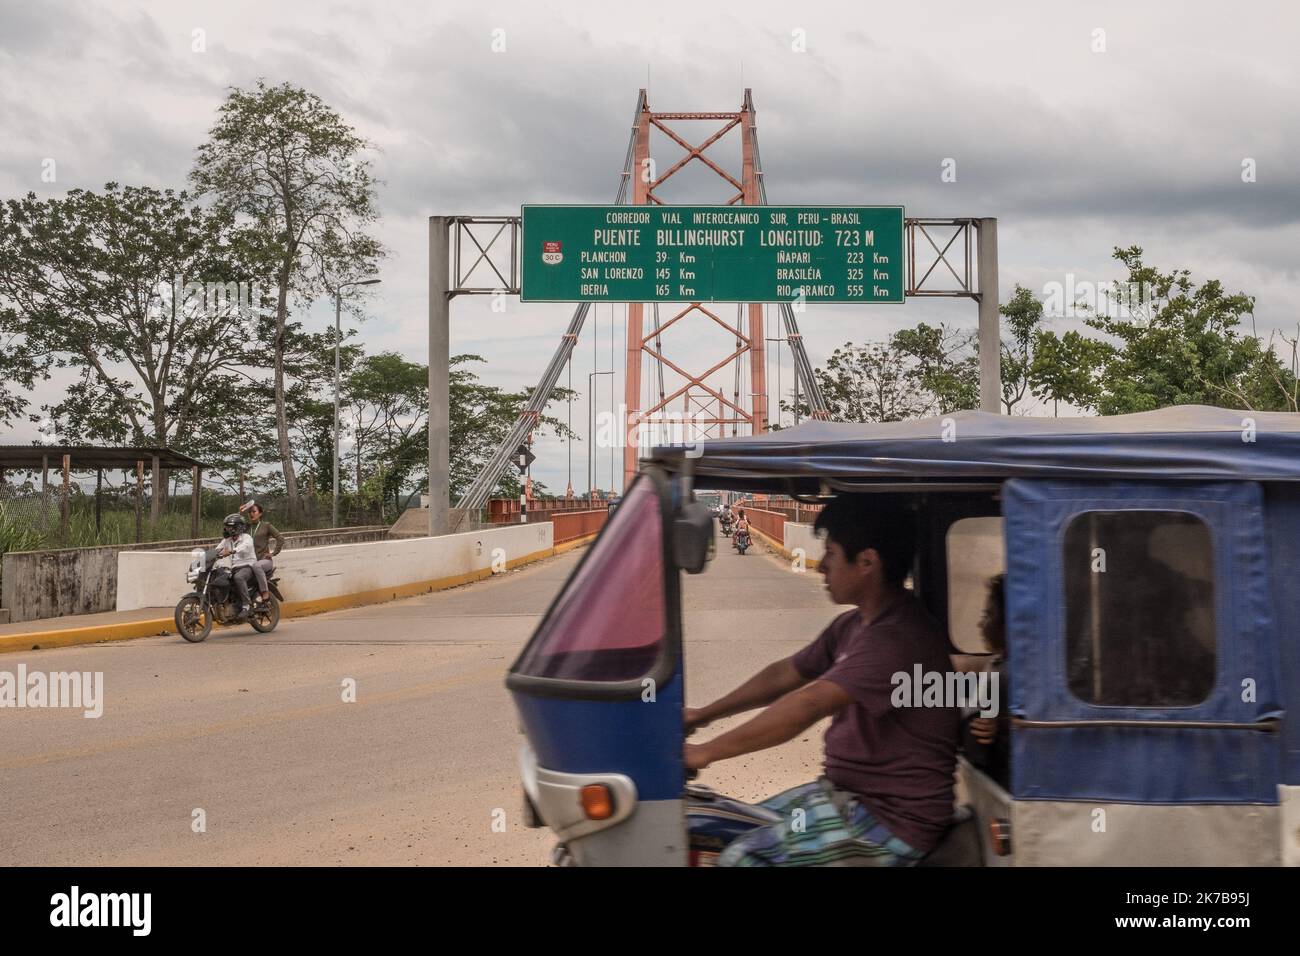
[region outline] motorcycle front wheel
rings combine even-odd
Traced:
[[[274,630],[280,620],[280,605],[276,597],[271,595],[265,607],[258,605],[254,610],[249,622],[259,633],[268,633]]]
[[[190,594],[180,600],[175,608],[174,619],[178,632],[187,642],[198,643],[204,641],[210,634],[213,622],[210,610],[205,611],[198,595]]]

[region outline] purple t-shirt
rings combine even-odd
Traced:
[[[856,608],[837,617],[814,642],[793,656],[794,665],[803,678],[831,681],[847,692],[855,701],[835,714],[825,736],[825,774],[836,787],[857,794],[867,809],[897,837],[922,853],[931,850],[949,824],[953,813],[956,752],[960,729],[960,710],[947,707],[896,707],[890,702],[896,686],[892,675],[901,672],[912,678],[918,663],[923,672],[945,673],[952,669],[945,634],[916,598],[905,594],[867,623]]]

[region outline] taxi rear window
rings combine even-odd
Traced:
[[[594,682],[620,682],[644,677],[654,669],[665,633],[663,522],[654,483],[645,477],[636,479],[574,576],[566,583],[565,588],[514,668],[514,673],[533,677]]]

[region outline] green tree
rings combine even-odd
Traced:
[[[26,410],[30,402],[27,392],[34,388],[38,379],[48,378],[50,357],[37,354],[28,339],[27,327],[33,289],[40,287],[39,260],[30,247],[30,237],[23,225],[23,216],[13,217],[12,202],[0,204],[0,426],[8,426]],[[18,206],[21,213],[24,204],[20,202]]]
[[[470,354],[454,355],[450,361],[450,450],[449,473],[450,497],[453,502],[460,498],[509,432],[530,399],[532,388],[511,392],[482,383],[469,367],[470,363],[485,361],[481,356]],[[523,486],[515,471],[507,468],[493,492],[495,496],[517,497]],[[547,430],[571,441],[577,437],[559,418],[542,414],[535,433],[542,434]],[[573,393],[564,387],[555,387],[550,396],[550,402],[564,402]],[[427,489],[427,470],[423,487]],[[424,437],[428,436],[426,420]]]
[[[1038,360],[1037,350],[1042,343],[1043,304],[1030,290],[1017,284],[1010,300],[999,307],[1001,317],[1000,356],[1001,397],[1002,411],[1010,415],[1028,398],[1041,397],[1045,383],[1038,378],[1038,372],[1043,370],[1046,359]]]
[[[897,421],[969,407],[978,403],[978,362],[971,352],[974,334],[923,323],[912,329],[901,330],[884,341],[857,345],[847,343],[833,351],[825,366],[813,369],[831,420],[851,422],[880,422]],[[806,398],[800,395],[799,412],[802,418],[811,415]],[[782,409],[791,410],[792,404],[782,400]]]
[[[24,349],[33,360],[77,374],[61,402],[45,406],[63,440],[163,445],[195,452],[200,433],[218,427],[219,410],[208,400],[215,386],[228,381],[251,359],[244,346],[260,289],[245,259],[229,217],[194,206],[186,193],[109,183],[101,193],[72,189],[65,198],[7,200],[0,209],[0,289],[6,314],[20,316]]]
[[[1294,370],[1285,367],[1271,344],[1240,328],[1245,317],[1253,315],[1254,298],[1242,292],[1227,294],[1218,279],[1196,284],[1187,269],[1164,272],[1144,262],[1141,247],[1114,250],[1114,256],[1127,270],[1126,278],[1115,282],[1113,299],[1120,307],[1114,314],[1092,310],[1085,324],[1109,337],[1102,346],[1094,347],[1081,357],[1092,362],[1098,386],[1074,398],[1103,415],[1136,412],[1183,404],[1202,404],[1261,410],[1295,410],[1296,385]]]
[[[427,465],[428,365],[408,362],[395,352],[384,352],[361,359],[348,377],[346,390],[357,488],[363,488],[365,469],[378,476],[380,499],[397,507],[400,493],[414,472]]]
[[[290,512],[297,513],[300,504],[286,394],[286,334],[290,298],[303,307],[341,283],[373,271],[384,251],[380,243],[364,231],[376,220],[375,181],[364,153],[369,146],[338,114],[314,94],[289,84],[269,86],[261,79],[251,91],[232,87],[205,144],[201,146],[190,178],[197,188],[248,227],[249,241],[267,270],[276,294],[274,334],[271,340],[274,402],[278,448]]]
[[[1102,390],[1099,369],[1110,347],[1107,343],[1086,336],[1073,329],[1059,336],[1047,330],[1040,330],[1037,335],[1030,373],[1037,398],[1052,402],[1054,414],[1058,414],[1061,402],[1082,409],[1096,408],[1101,398]]]
[[[975,332],[954,329],[944,324],[937,326],[920,323],[915,328],[902,330],[894,334],[892,341],[913,362],[909,371],[921,393],[929,397],[925,414],[944,414],[952,411],[979,407],[979,371]]]

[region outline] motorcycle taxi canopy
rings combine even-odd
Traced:
[[[1015,477],[1300,481],[1300,415],[1278,412],[1258,412],[1199,406],[1176,406],[1155,411],[1115,416],[1058,418],[996,415],[971,410],[910,421],[882,423],[839,423],[811,420],[796,427],[757,435],[705,440],[694,445],[656,446],[649,457],[672,471],[691,470],[699,487],[741,490],[771,489],[775,480],[790,479],[795,493],[816,494],[821,480],[998,480]]]

